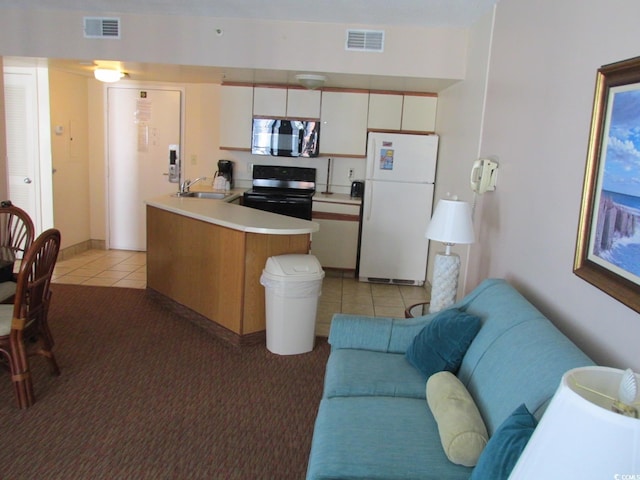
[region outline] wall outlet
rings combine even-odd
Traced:
[[[348,176],[349,180],[352,180],[354,175],[354,170],[353,168],[349,168],[349,174]]]

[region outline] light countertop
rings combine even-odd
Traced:
[[[312,233],[319,230],[319,223],[272,213],[238,205],[229,202],[241,196],[244,190],[233,190],[231,196],[223,200],[181,197],[165,195],[148,200],[144,203],[150,206],[209,223],[232,229],[250,233],[278,235],[291,235]]]
[[[362,198],[355,197],[351,197],[350,194],[334,193],[328,194],[316,191],[313,197],[313,202],[339,203],[358,205],[362,204]]]

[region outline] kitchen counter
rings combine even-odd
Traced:
[[[232,191],[232,195],[222,200],[181,197],[166,195],[145,201],[147,205],[187,217],[239,231],[251,233],[281,235],[307,234],[318,231],[319,227],[317,223],[246,207],[230,203],[241,196],[244,190]]]
[[[166,196],[147,200],[147,285],[149,290],[171,308],[206,328],[220,338],[236,345],[264,341],[266,327],[265,294],[260,278],[268,257],[286,254],[308,254],[310,249],[310,234],[320,229],[317,223],[232,204],[235,193],[224,200]]]
[[[362,198],[355,197],[351,197],[350,194],[333,193],[331,194],[316,192],[313,197],[313,202],[339,203],[349,204],[354,205],[360,205],[362,202]]]

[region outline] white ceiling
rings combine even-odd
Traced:
[[[0,0],[0,7],[36,9],[79,10],[90,13],[102,14],[125,13],[208,16],[224,18],[238,18],[368,25],[457,26],[468,26],[488,12],[498,0],[19,0]],[[294,72],[281,72],[246,70],[223,71],[214,67],[197,67],[133,63],[123,63],[118,66],[131,74],[131,78],[142,81],[154,80],[159,81],[220,83],[223,78],[227,81],[248,81],[278,83],[295,83]],[[393,77],[373,77],[332,74],[326,86],[425,91],[438,91],[447,86],[428,79],[400,79]],[[51,67],[90,75],[94,67],[82,64],[72,59],[50,59]]]

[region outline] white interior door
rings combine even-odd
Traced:
[[[25,210],[33,220],[37,234],[53,225],[51,149],[49,130],[50,126],[47,69],[35,66],[4,66],[4,88],[7,154],[7,173],[9,198],[13,204]]]
[[[109,248],[116,249],[146,251],[146,214],[144,200],[177,191],[177,185],[168,181],[169,145],[180,145],[181,125],[181,90],[133,87],[109,87],[107,92],[108,102],[108,164]]]

